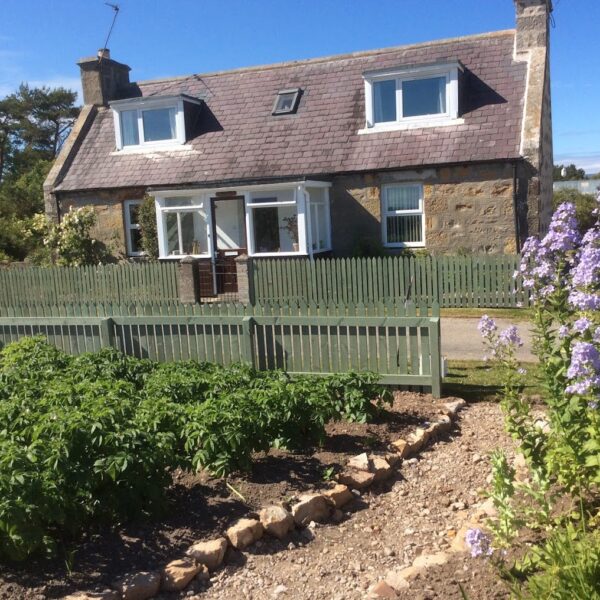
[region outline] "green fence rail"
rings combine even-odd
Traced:
[[[170,262],[145,263],[74,267],[33,267],[0,269],[0,305],[13,305],[35,302],[43,303],[114,302],[144,302],[152,299],[175,300],[179,297],[178,290],[177,264]]]
[[[277,305],[183,305],[175,303],[159,303],[139,305],[92,304],[30,305],[0,312],[0,346],[27,336],[43,335],[54,345],[72,354],[98,350],[104,347],[114,347],[129,355],[163,361],[191,359],[214,362],[225,365],[241,361],[250,363],[259,369],[281,368],[292,374],[328,374],[352,370],[377,372],[382,383],[428,387],[436,397],[441,393],[440,325],[437,306],[432,309],[414,304],[340,305],[289,304],[284,307]]]
[[[408,299],[417,302],[437,302],[443,307],[506,307],[529,306],[529,291],[523,288],[521,277],[514,278],[514,273],[520,262],[519,255],[484,255],[478,256],[406,257],[307,259],[259,259],[252,262],[254,298],[258,301],[273,301],[282,302],[303,299],[309,302],[364,303],[390,300],[401,301]]]

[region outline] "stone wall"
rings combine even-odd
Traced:
[[[126,258],[127,254],[125,234],[123,201],[127,200],[144,199],[144,189],[125,189],[121,190],[76,193],[67,195],[61,195],[59,202],[61,214],[67,213],[70,208],[79,208],[85,206],[89,206],[93,208],[97,218],[97,223],[92,232],[94,238],[105,244],[109,252],[118,260]]]
[[[494,164],[459,166],[341,176],[334,178],[331,194],[331,216],[334,254],[338,256],[352,255],[361,247],[377,248],[381,246],[382,235],[381,222],[381,186],[388,183],[401,182],[418,182],[423,183],[426,226],[426,249],[430,252],[440,254],[461,251],[492,253],[515,253],[516,241],[513,206],[513,166],[509,163]]]

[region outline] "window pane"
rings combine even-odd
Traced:
[[[180,215],[181,230],[183,250],[183,254],[189,255],[190,254],[194,254],[194,241],[195,237],[194,233],[194,213],[190,212],[182,212]]]
[[[386,203],[385,210],[389,211],[402,210],[419,210],[419,204],[421,192],[421,187],[413,185],[404,185],[402,186],[394,186],[384,188],[385,198]]]
[[[142,251],[141,240],[141,229],[130,229],[130,234],[131,246],[130,251],[133,253],[137,253]]]
[[[177,213],[167,213],[165,221],[166,223],[167,248],[167,252],[169,255],[174,254],[179,254],[178,228],[177,217]]]
[[[392,216],[387,217],[387,244],[401,243],[422,242],[422,214],[414,215]]]
[[[424,79],[402,81],[402,93],[403,117],[437,114],[446,112],[446,77],[435,77]]]
[[[392,79],[388,81],[376,81],[373,85],[373,97],[374,115],[375,123],[383,123],[396,120],[396,80]]]
[[[134,145],[138,145],[139,143],[138,125],[137,116],[137,110],[127,110],[120,113],[121,130],[122,142],[123,146]]]
[[[213,200],[215,225],[217,240],[217,249],[224,250],[246,248],[244,199],[229,199],[227,200]]]
[[[129,213],[129,217],[130,225],[135,225],[139,224],[139,217],[140,203],[131,203],[128,205]]]
[[[143,124],[144,128],[144,138],[146,142],[174,139],[176,138],[176,129],[175,118],[176,112],[175,107],[142,111]]]
[[[252,208],[254,224],[253,230],[254,238],[255,252],[293,252],[298,250],[298,233],[297,214],[295,206],[283,206],[277,207]]]
[[[194,205],[194,199],[187,197],[174,197],[172,198],[166,198],[164,201],[164,205],[167,207],[190,206]],[[197,202],[200,204],[202,202]]]
[[[293,107],[294,100],[296,93],[279,94],[276,107],[276,112],[290,112]]]
[[[388,80],[386,81],[378,81],[373,84],[374,118],[375,123],[396,121],[396,80]]]

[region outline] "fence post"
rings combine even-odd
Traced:
[[[431,357],[431,368],[432,390],[432,394],[434,398],[441,398],[441,359],[442,361],[440,345],[440,321],[439,317],[430,319],[429,328],[430,349]]]
[[[254,304],[253,262],[245,253],[235,258],[238,295],[238,301],[243,304]]]
[[[242,345],[241,350],[244,361],[250,364],[253,368],[255,367],[254,352],[254,336],[255,322],[253,317],[249,316],[245,316],[242,320]]]
[[[114,339],[114,322],[112,318],[102,318],[99,325],[101,342],[101,348],[115,348]]]
[[[190,256],[186,256],[180,261],[178,274],[179,282],[179,302],[186,304],[194,304],[200,301],[199,279],[197,265],[197,261]]]

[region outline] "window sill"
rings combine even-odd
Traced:
[[[461,118],[446,118],[442,119],[432,119],[413,121],[399,122],[380,124],[370,127],[364,128],[358,131],[358,135],[388,132],[426,128],[452,126],[453,125],[462,125],[465,121]]]
[[[250,254],[248,255],[251,257],[259,257],[257,258],[266,257],[270,258],[275,257],[289,257],[302,256],[304,257],[308,255],[307,253],[299,252],[259,252]]]
[[[111,156],[117,156],[125,154],[149,154],[157,152],[186,151],[193,152],[194,150],[191,146],[179,143],[170,143],[168,144],[149,144],[137,146],[126,146],[119,150],[115,150],[111,152]]]

